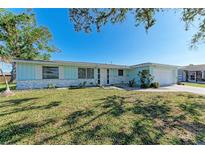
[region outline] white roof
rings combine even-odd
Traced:
[[[186,66],[185,66],[180,69],[191,71],[196,71],[205,70],[205,64],[195,65],[191,65],[193,64]]]
[[[53,61],[37,60],[13,60],[13,62],[20,63],[31,63],[38,64],[53,65],[55,64],[60,65],[71,65],[80,66],[93,67],[108,68],[117,68],[126,69],[130,69],[130,67],[125,65],[120,65],[110,64],[96,63],[84,62],[80,62],[64,61]]]
[[[139,64],[130,66],[133,68],[137,67],[141,67],[154,66],[168,67],[176,68],[180,66],[172,65],[165,64],[153,63],[143,63]]]
[[[125,65],[108,64],[98,63],[82,62],[65,61],[57,61],[53,60],[55,61],[48,60],[50,61],[40,60],[15,60],[12,62],[23,63],[32,63],[36,64],[53,65],[55,64],[60,65],[69,65],[82,66],[91,67],[108,68],[114,68],[125,69],[129,69],[138,67],[155,66],[160,66],[165,67],[176,68],[179,66],[165,64],[153,63],[145,63],[134,65],[129,66]]]

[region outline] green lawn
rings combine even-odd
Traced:
[[[200,87],[205,88],[205,84],[197,83],[183,82],[181,83],[188,86],[196,87]]]
[[[0,83],[0,92],[4,91],[6,88],[6,87],[5,83]],[[9,83],[9,85],[10,89],[14,90],[16,88],[16,84],[14,83]]]
[[[86,88],[84,89],[75,89],[71,90],[67,89],[61,90],[54,89],[46,90],[20,91],[16,91],[14,96],[8,98],[0,96],[0,144],[205,144],[205,97],[187,93],[155,93],[117,90],[107,90],[100,88]]]

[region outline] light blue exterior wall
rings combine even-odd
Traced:
[[[97,80],[98,79],[98,75],[97,68],[94,68],[94,79]]]
[[[43,72],[37,72],[40,71],[36,68],[39,67],[45,66],[43,65],[33,64],[25,63],[18,63],[17,66],[16,75],[17,73],[16,79],[20,81],[21,80],[36,80],[40,79],[38,77],[39,73],[42,75],[41,73]],[[62,66],[63,68],[63,79],[68,80],[78,80],[78,67],[74,66]],[[97,79],[97,68],[94,68],[94,79]],[[55,65],[59,67],[61,66]],[[42,69],[40,70],[42,71]]]
[[[118,75],[118,69],[108,69],[110,70],[109,74],[110,72],[110,78],[112,76],[113,77],[117,77]]]
[[[153,70],[154,70],[153,66],[150,66],[149,69],[151,75],[153,75]]]
[[[70,66],[64,66],[64,79],[67,79],[74,80],[78,79],[78,67]]]
[[[112,68],[108,70],[110,70],[110,76],[114,77],[118,77],[118,70],[120,69],[116,69]],[[123,70],[123,76],[128,77],[129,77],[129,70],[125,69],[121,69]]]
[[[36,68],[39,65],[35,64],[23,63],[18,63],[17,70],[17,80],[37,80],[37,74],[39,73]],[[152,75],[153,68],[151,67],[136,67],[138,68],[128,69],[129,70],[124,69],[124,75],[122,76],[126,76],[129,80],[135,79],[136,83],[139,84],[140,82],[138,74],[140,70],[141,71],[145,69],[148,70],[149,70]],[[74,66],[63,66],[63,79],[68,80],[78,80],[78,67]],[[110,71],[110,78],[118,78],[118,69],[111,68]],[[97,68],[94,68],[94,79],[98,80],[97,79]]]
[[[74,66],[62,66],[64,67],[63,71],[64,69],[64,79],[69,80],[77,80],[78,78],[78,67]],[[97,79],[97,68],[94,68],[94,79]]]
[[[129,70],[127,69],[123,69],[124,71],[124,75],[127,77],[129,77]]]
[[[17,68],[16,72],[17,76],[16,75],[17,80],[35,80],[36,78],[36,66],[38,65],[32,64],[27,64],[19,63],[17,64]]]

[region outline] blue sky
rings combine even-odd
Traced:
[[[157,23],[149,30],[148,35],[145,31],[143,26],[135,27],[134,17],[131,14],[124,23],[113,25],[109,24],[101,28],[101,32],[94,31],[88,34],[83,32],[75,32],[73,25],[69,20],[68,9],[34,9],[37,19],[38,25],[42,25],[48,27],[54,37],[52,41],[58,48],[62,49],[60,53],[56,53],[52,55],[52,60],[81,61],[90,62],[107,63],[122,64],[129,65],[147,62],[151,62],[169,64],[178,65],[199,64],[204,63],[205,51],[205,47],[203,44],[196,50],[190,50],[188,44],[194,31],[184,31],[184,23],[180,19],[180,14],[172,11],[157,15]],[[15,8],[15,12],[22,11]]]

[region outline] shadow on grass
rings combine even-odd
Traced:
[[[192,116],[201,116],[200,110],[204,110],[205,109],[205,105],[203,104],[204,105],[197,103],[193,102],[195,103],[187,103],[181,104],[180,103],[179,108],[187,114],[190,114]]]
[[[92,139],[92,140],[96,141],[100,140],[99,141],[102,139],[100,135],[98,135],[99,131],[101,131],[103,129],[103,125],[102,124],[98,124],[100,125],[97,125],[90,129],[80,131],[76,132],[70,144],[76,144],[74,145],[78,144],[77,145],[81,144],[81,145],[86,143],[88,141]],[[94,142],[93,144],[95,144]]]
[[[110,110],[109,114],[115,117],[117,117],[121,115],[125,112],[125,106],[124,108],[125,101],[125,97],[118,96],[116,95],[112,95],[114,96],[110,96],[104,99],[101,100],[103,100],[102,107],[106,109],[110,109]]]
[[[147,118],[152,119],[158,118],[163,119],[168,119],[169,117],[170,108],[167,105],[163,104],[159,104],[156,102],[152,102],[154,103],[144,104],[135,104],[133,108],[132,109],[133,113],[138,114],[140,114]]]
[[[16,124],[7,124],[4,128],[0,130],[0,144],[15,144],[20,141],[24,138],[28,137],[34,134],[35,134],[36,130],[37,129],[49,124],[53,122],[53,120],[51,119],[50,119],[43,121],[34,123],[30,123]]]
[[[130,133],[110,131],[102,134],[97,134],[100,130],[104,129],[105,125],[101,124],[96,126],[89,129],[85,126],[91,126],[91,123],[100,118],[104,116],[112,116],[113,118],[117,118],[127,112],[130,112],[130,109],[126,111],[125,104],[129,102],[125,101],[126,98],[121,96],[113,95],[100,100],[103,102],[98,107],[103,111],[98,114],[94,117],[93,111],[96,107],[87,111],[77,111],[69,115],[66,119],[69,122],[65,123],[71,127],[68,130],[53,136],[47,138],[36,144],[42,144],[50,140],[52,140],[65,134],[70,132],[74,132],[74,137],[70,144],[84,144],[88,141],[94,141],[98,139],[107,137],[112,139],[113,144],[133,144],[137,138],[139,144],[158,144],[159,137],[163,135],[163,133],[159,128],[153,131],[154,127],[153,126],[153,121],[144,119],[135,121],[132,128],[131,127],[132,132]],[[170,110],[163,106],[157,105],[153,105],[151,106],[145,106],[143,111],[143,109],[141,105],[142,112],[138,114],[143,114],[147,116],[151,113],[148,112],[153,108],[153,113],[149,116],[158,117],[162,117]],[[88,120],[84,123],[78,125],[78,120],[82,118],[87,118]],[[139,110],[139,106],[134,106],[133,111]],[[151,136],[154,134],[153,139]],[[140,102],[142,101],[137,101]]]
[[[176,128],[185,130],[189,132],[195,136],[192,141],[187,138],[182,138],[178,137],[178,143],[183,144],[205,144],[205,126],[203,123],[197,122],[198,118],[202,116],[201,111],[204,111],[205,105],[197,102],[194,102],[190,104],[182,104],[178,107],[183,111],[179,114],[174,115],[170,115],[171,109],[167,102],[161,103],[162,96],[152,98],[149,103],[146,103],[141,100],[136,99],[131,108],[127,109],[123,107],[126,102],[126,98],[118,96],[118,97],[114,96],[112,97],[107,97],[105,103],[103,107],[113,107],[114,111],[120,115],[129,111],[131,111],[136,114],[143,116],[143,119],[137,119],[134,123],[132,129],[131,127],[132,133],[118,132],[114,132],[110,135],[113,139],[113,144],[131,144],[135,143],[142,144],[160,144],[160,139],[168,132],[164,132],[166,128]],[[193,115],[192,120],[195,122],[185,122],[186,120],[187,114]],[[197,97],[201,99],[205,97],[203,97],[186,95],[188,99]],[[161,126],[155,123],[159,120],[161,121]],[[113,115],[111,110],[109,114]]]
[[[68,121],[61,126],[65,126],[67,125],[71,128],[59,134],[43,139],[41,142],[35,143],[38,144],[42,144],[50,140],[52,140],[69,132],[74,132],[83,131],[84,128],[89,125],[94,121],[100,118],[109,114],[113,116],[119,116],[124,112],[121,112],[123,103],[124,97],[122,97],[114,95],[115,96],[110,96],[99,100],[103,101],[102,102],[99,106],[98,104],[98,108],[102,108],[100,109],[104,110],[95,116],[93,116],[94,114],[94,110],[96,110],[96,105],[94,108],[87,110],[82,110],[76,111],[66,117],[65,120]],[[90,119],[85,122],[79,125],[76,125],[79,123],[77,123],[80,118],[85,118]],[[74,142],[76,142],[75,140]]]
[[[26,103],[31,103],[29,102],[37,99],[39,98],[25,98],[23,99],[13,99],[4,101],[0,103],[0,108],[8,107],[13,106],[15,106]]]
[[[18,107],[12,110],[12,111],[0,113],[0,116],[10,115],[16,113],[27,111],[36,110],[40,110],[51,109],[60,105],[61,101],[53,101],[46,105],[36,106],[30,106]]]
[[[80,120],[78,119],[89,117],[87,116],[91,116],[95,113],[91,110],[85,111],[81,110],[79,111],[73,112],[73,113],[69,115],[66,119],[66,123],[64,123],[64,127],[66,125],[71,125],[75,124]]]
[[[2,92],[6,90],[6,85],[3,83],[4,84],[0,83],[0,92]],[[10,90],[15,90],[16,88],[16,84],[11,84],[13,83],[9,84]]]
[[[171,130],[176,129],[180,131],[184,130],[192,134],[196,139],[183,138],[179,136],[176,136],[168,143],[173,144],[204,144],[205,138],[205,125],[196,119],[195,120],[192,116],[200,118],[202,115],[200,111],[204,110],[204,106],[198,102],[194,102],[190,104],[182,102],[177,103],[174,109],[179,109],[181,114],[174,114],[169,102],[163,102],[163,96],[157,96],[150,98],[145,102],[136,96],[128,97],[114,95],[101,99],[99,99],[100,103],[88,109],[82,110],[78,110],[62,118],[66,121],[62,125],[63,129],[62,132],[56,134],[43,139],[35,144],[45,144],[49,141],[54,140],[70,133],[72,134],[71,140],[68,141],[68,144],[99,144],[99,143],[103,144],[105,140],[109,140],[111,144],[118,144],[122,145],[127,144],[146,144],[150,145],[155,144],[160,144],[163,137],[167,138],[166,137],[167,133],[171,133],[164,131],[168,128]],[[130,122],[129,130],[119,129],[113,129],[112,124],[112,118],[118,119],[119,118],[127,113],[136,115],[137,118]],[[19,112],[27,110],[42,109],[50,109],[59,105],[61,102],[52,102],[48,104],[41,106],[31,106],[15,112]],[[34,128],[24,132],[23,134],[30,134],[35,133],[35,128],[39,127],[34,124],[30,124],[28,125],[24,125],[28,128]],[[3,130],[4,134],[7,134],[4,140],[0,143],[8,143],[12,138],[6,137],[8,135],[15,136]],[[188,115],[191,115],[191,121],[186,120]],[[104,122],[105,118],[109,117],[109,122]],[[22,126],[17,126],[17,130],[21,130],[21,127]],[[184,95],[182,96],[188,98],[190,95]],[[21,131],[17,133],[21,134]]]
[[[119,116],[123,114],[124,112],[123,104],[124,102],[124,97],[122,97],[114,95],[115,96],[108,97],[104,99],[100,99],[103,100],[102,104],[97,107],[99,107],[104,111],[100,113],[93,117],[95,108],[87,110],[82,110],[76,111],[66,117],[66,118],[64,119],[68,121],[63,125],[65,126],[66,124],[71,125],[77,123],[77,121],[81,118],[88,118],[92,116],[92,118],[86,122],[81,125],[78,126],[71,129],[72,130],[74,130],[82,128],[88,125],[92,122],[101,117],[109,114],[113,116]]]
[[[130,133],[120,132],[116,132],[112,134],[113,135],[113,144],[123,145],[134,144],[152,145],[153,145],[159,144],[160,137],[161,138],[164,134],[163,130],[159,128],[155,128],[154,126],[154,122],[150,120],[144,119],[139,119],[141,120],[136,120],[133,125]]]
[[[178,138],[174,137],[176,138],[172,139],[171,144],[178,145],[194,145],[195,144],[192,140],[188,139],[186,140],[179,137]]]

